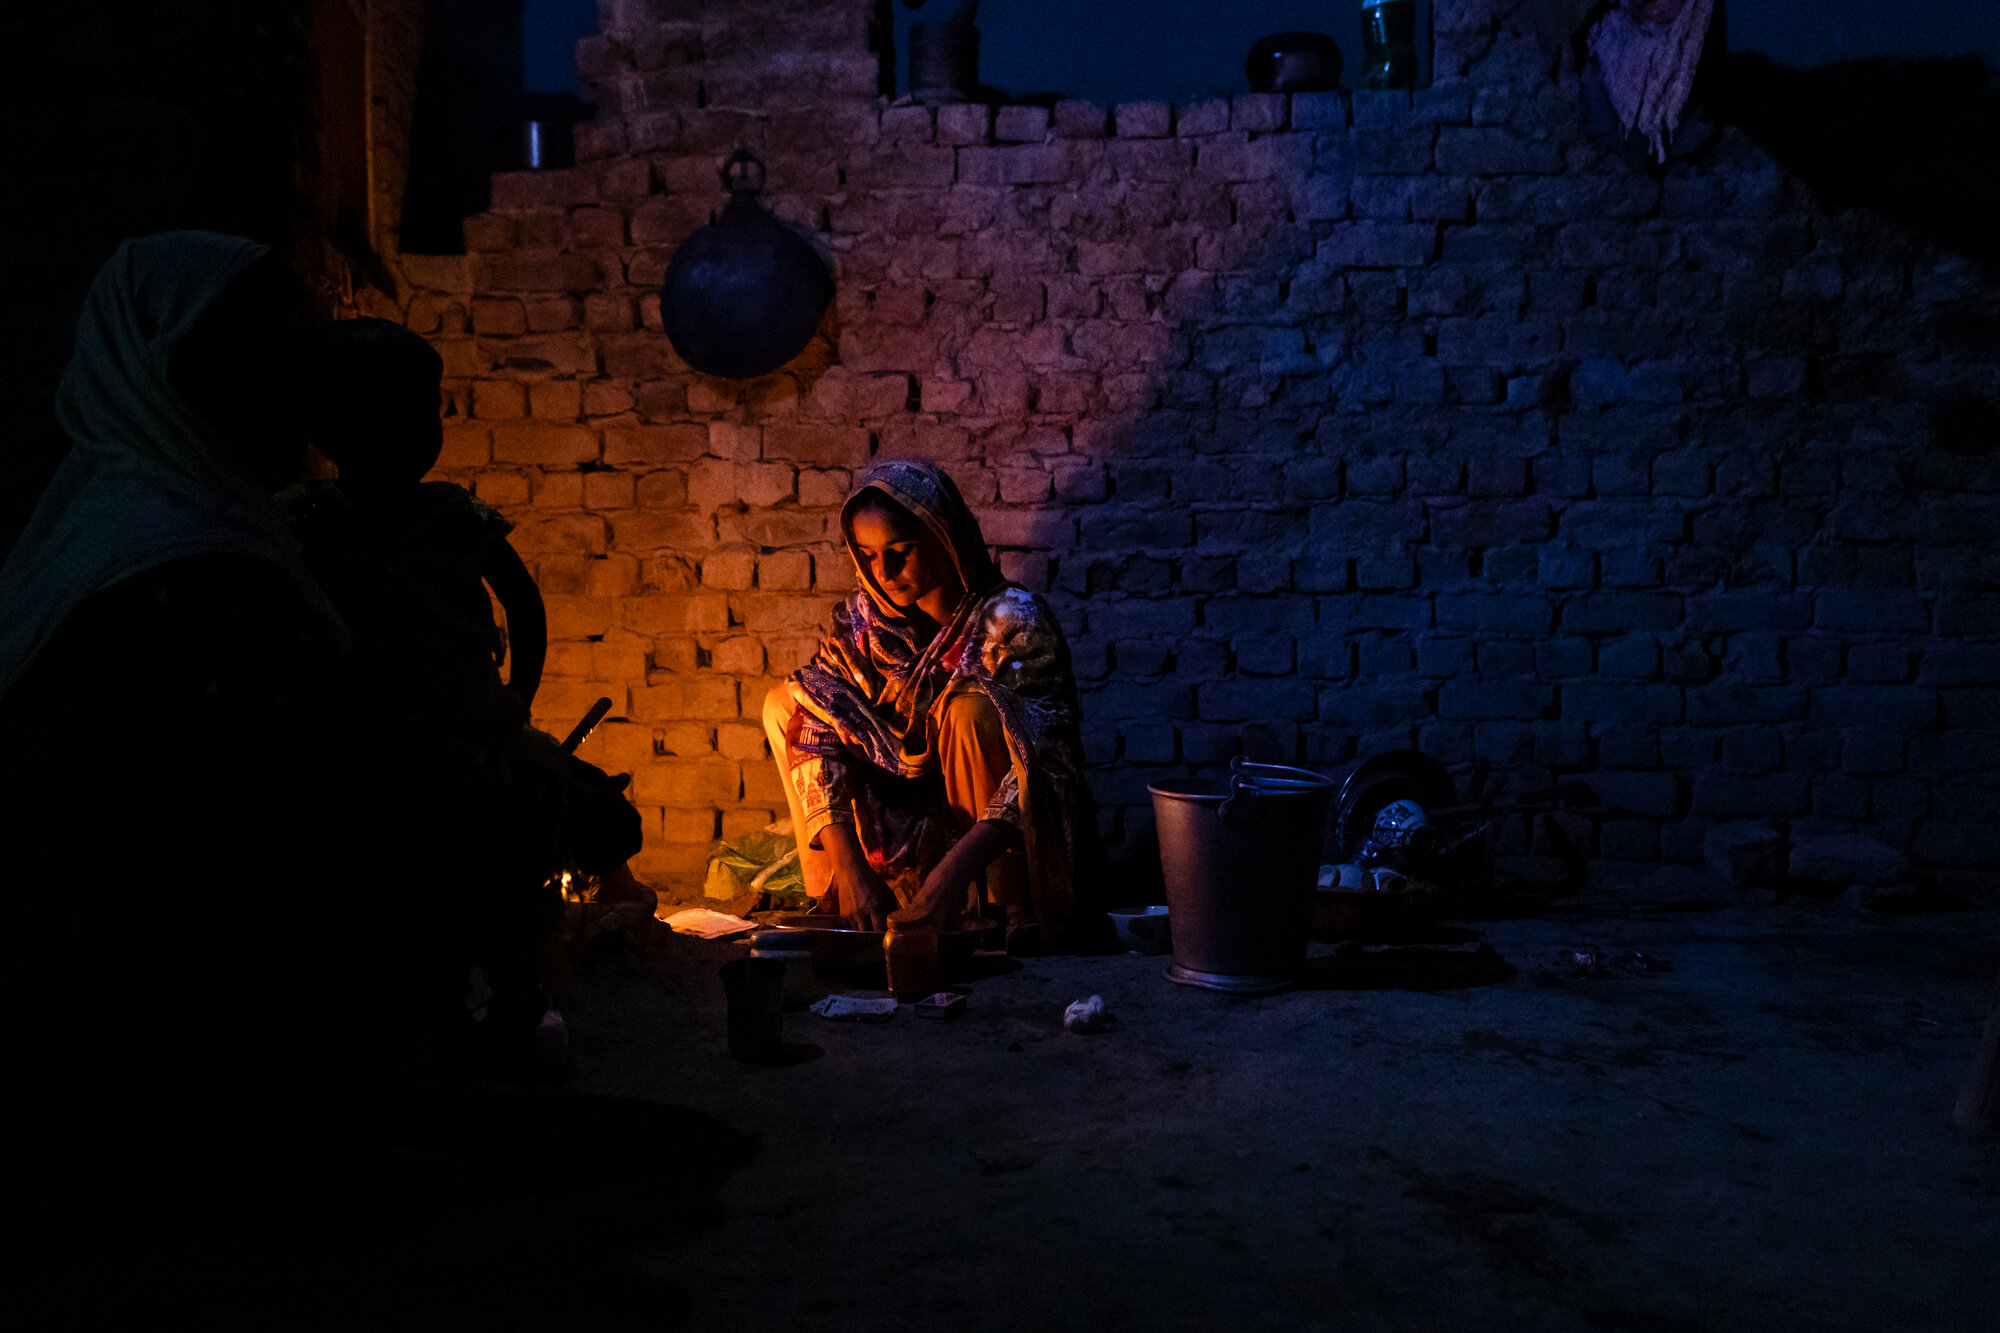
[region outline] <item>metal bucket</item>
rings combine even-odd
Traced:
[[[947,22],[912,24],[909,30],[909,88],[911,97],[920,104],[960,103],[972,100],[977,91],[980,30],[970,23]]]
[[[1294,985],[1303,969],[1328,811],[1336,787],[1329,779],[1304,769],[1238,762],[1228,777],[1176,779],[1151,784],[1167,898],[1173,923],[1173,960],[1165,974],[1174,982],[1242,995],[1271,993]]]

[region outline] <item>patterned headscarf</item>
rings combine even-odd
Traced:
[[[900,620],[909,618],[878,587],[854,544],[853,519],[874,492],[884,495],[923,524],[950,554],[968,599],[985,594],[1003,579],[992,559],[977,520],[953,480],[933,463],[915,460],[896,460],[874,464],[862,473],[855,491],[842,508],[842,531],[860,583],[886,619]]]
[[[924,720],[943,687],[972,665],[966,654],[977,655],[983,610],[993,594],[1007,584],[985,544],[976,518],[951,479],[934,464],[908,459],[875,464],[865,471],[842,511],[842,528],[860,588],[836,612],[815,658],[794,676],[811,711],[836,728],[847,742],[883,770],[912,777],[923,768],[921,758],[912,758],[907,741],[922,755]],[[878,585],[854,545],[851,524],[872,493],[883,495],[923,524],[949,552],[964,589],[958,605],[927,638],[928,622],[897,606]]]

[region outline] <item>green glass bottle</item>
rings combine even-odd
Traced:
[[[1418,72],[1416,45],[1416,0],[1362,0],[1361,14],[1366,61],[1362,87],[1373,90],[1393,89],[1406,90],[1416,88]]]

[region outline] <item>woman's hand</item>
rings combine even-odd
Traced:
[[[928,875],[913,905],[923,906],[942,930],[946,926],[949,913],[966,905],[966,889],[969,883],[983,874],[987,867],[1009,850],[1020,845],[1020,833],[1010,824],[996,820],[980,820],[960,839]]]
[[[887,917],[899,907],[894,894],[869,863],[857,837],[849,825],[829,825],[820,835],[820,843],[831,855],[834,862],[834,880],[840,896],[839,908],[857,930],[878,930],[886,928]]]
[[[886,928],[888,916],[898,909],[899,904],[885,882],[864,862],[857,873],[838,872],[842,911],[858,930],[881,930]]]

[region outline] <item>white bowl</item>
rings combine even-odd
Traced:
[[[1108,911],[1118,938],[1128,950],[1144,954],[1165,954],[1171,947],[1169,908],[1163,904],[1114,908]]]

